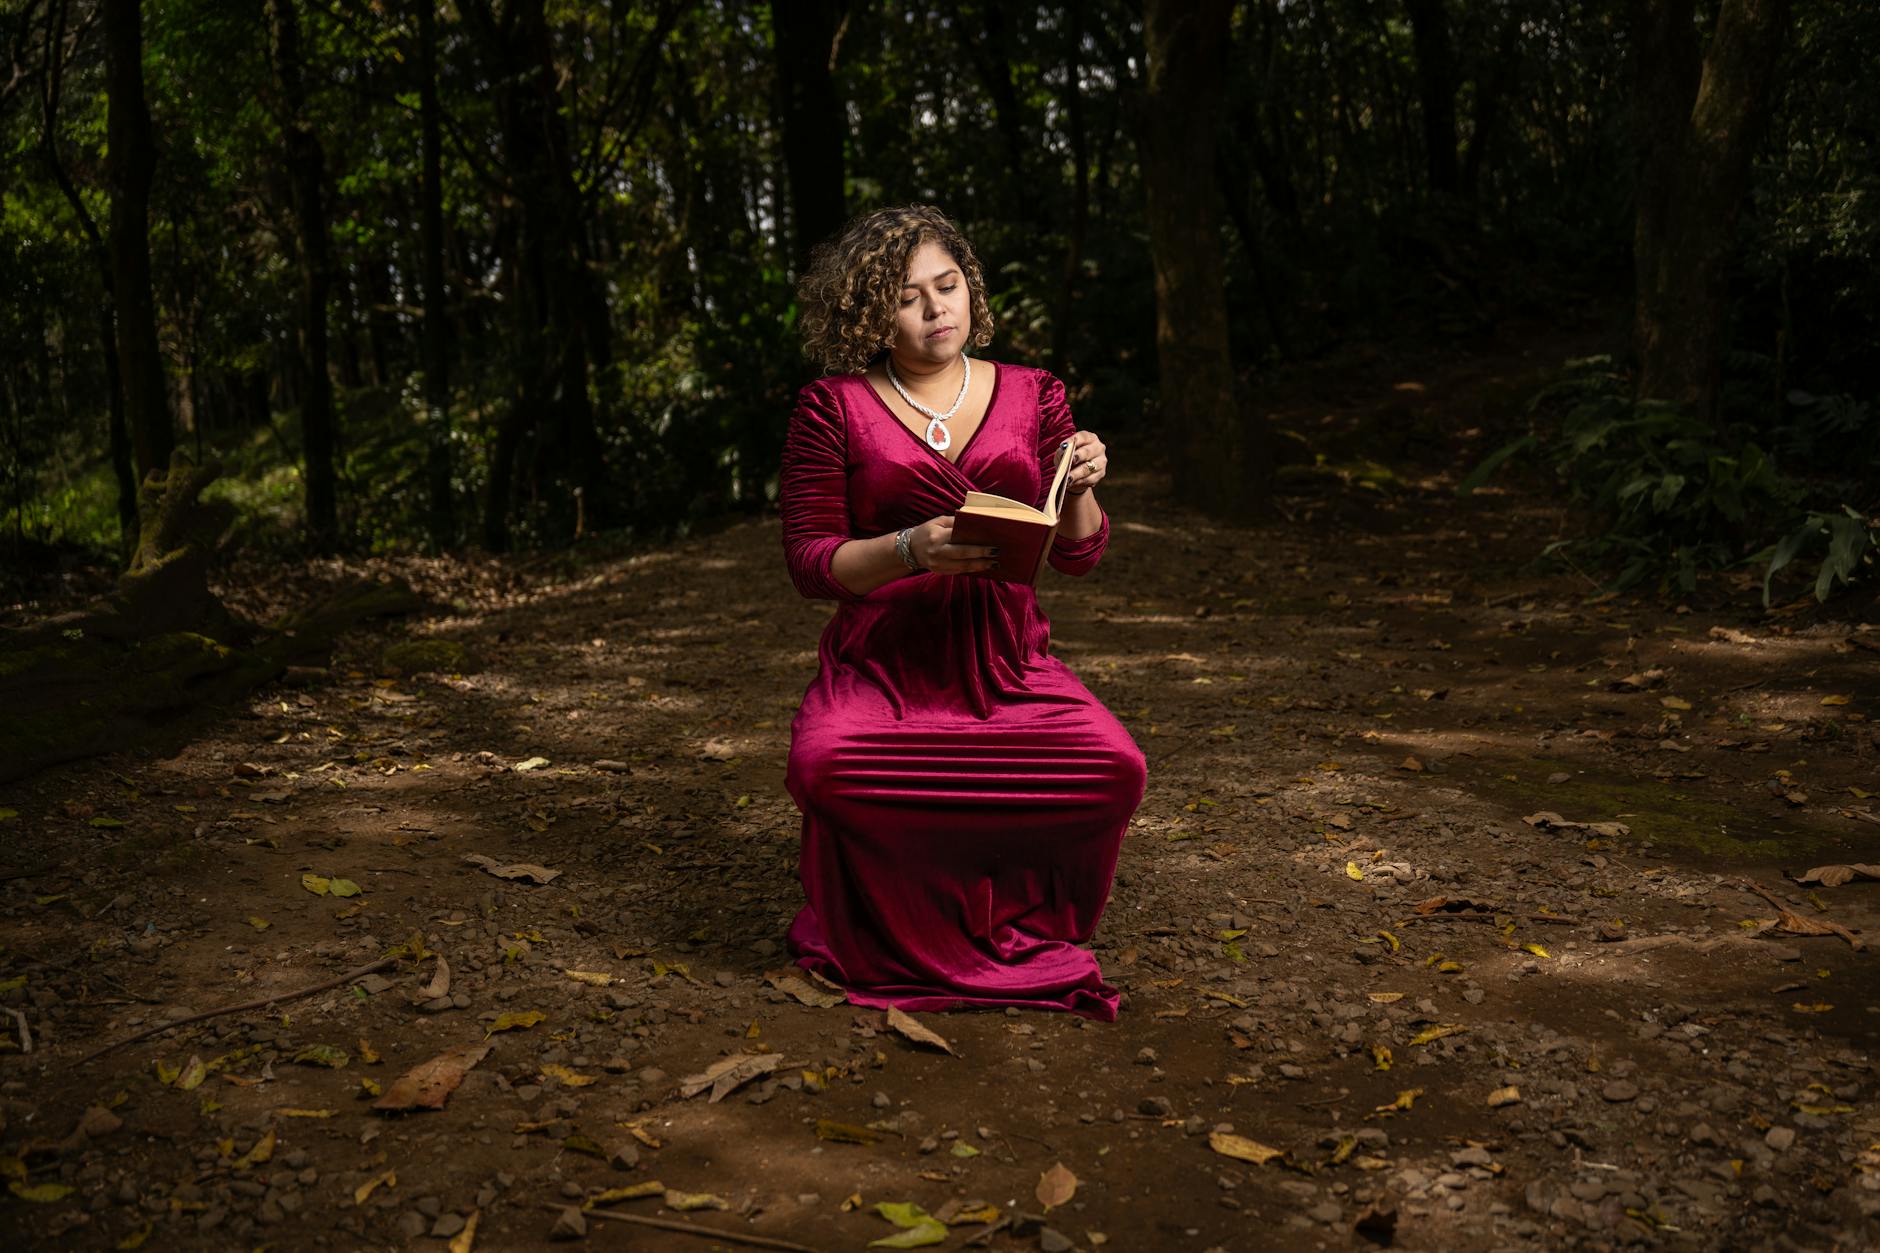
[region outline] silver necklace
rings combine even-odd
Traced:
[[[926,443],[937,451],[945,451],[951,444],[950,429],[944,424],[958,412],[968,392],[971,374],[971,358],[963,356],[964,374],[960,391],[952,406],[943,413],[930,408],[913,399],[896,374],[890,357],[886,362],[886,371],[892,385],[903,400],[912,408],[930,419],[925,434]]]

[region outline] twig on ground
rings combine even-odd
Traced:
[[[263,1008],[279,1002],[297,999],[322,992],[394,965],[399,959],[395,957],[385,957],[314,985],[204,1012],[180,1019],[157,1024],[126,1038],[104,1046],[78,1060],[75,1065],[82,1066],[111,1051],[173,1029],[229,1014]]]
[[[743,1233],[681,1221],[595,1209],[581,1209],[582,1217],[625,1223],[683,1233],[706,1239],[743,1244],[756,1247],[791,1251],[795,1253],[820,1253],[813,1247],[777,1238],[748,1233]],[[544,1201],[538,1208],[558,1213],[571,1206]]]
[[[19,1035],[22,1054],[30,1054],[33,1050],[33,1042],[31,1032],[25,1016],[21,1011],[9,1008],[5,1011],[14,1019]]]

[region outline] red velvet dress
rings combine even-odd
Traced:
[[[915,1010],[1005,1006],[1057,1009],[1114,1021],[1119,998],[1081,943],[1091,935],[1106,904],[1121,840],[1145,789],[1146,759],[1123,726],[1048,649],[1050,628],[1032,587],[979,578],[917,572],[857,597],[830,573],[834,551],[849,539],[879,536],[954,511],[972,489],[1041,504],[1052,454],[1075,430],[1061,381],[1042,370],[980,362],[997,371],[988,413],[951,463],[900,421],[861,376],[829,376],[801,389],[783,450],[780,499],[787,567],[801,594],[840,602],[819,643],[820,668],[793,720],[786,784],[803,815],[800,878],[807,900],[788,932],[796,962],[847,987],[855,1004]],[[1062,574],[1083,575],[1097,564],[1110,536],[1107,514],[1098,531],[1083,539],[1058,539],[1047,561]]]

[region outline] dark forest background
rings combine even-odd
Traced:
[[[595,533],[649,537],[774,504],[783,424],[795,389],[814,375],[795,343],[793,282],[807,249],[860,210],[909,201],[938,203],[977,242],[1002,325],[988,356],[1048,366],[1069,381],[1082,425],[1165,450],[1176,491],[1222,518],[1258,518],[1285,468],[1314,450],[1261,418],[1261,386],[1278,371],[1371,344],[1464,342],[1510,325],[1604,317],[1613,352],[1573,362],[1509,418],[1468,490],[1517,457],[1587,505],[1586,554],[1618,581],[1695,581],[1707,568],[1789,566],[1831,593],[1872,569],[1876,509],[1880,204],[1880,7],[1863,0],[1248,0],[1093,0],[1052,4],[485,0],[0,0],[0,516],[15,572],[135,550],[141,482],[182,452],[223,469],[208,490],[236,519],[225,545],[254,552],[374,552],[558,546]]]

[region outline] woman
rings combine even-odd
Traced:
[[[995,549],[951,542],[953,512],[970,489],[1040,503],[1061,442],[1072,440],[1075,465],[1050,565],[1075,576],[1097,565],[1110,531],[1093,489],[1108,472],[1108,451],[1094,432],[1075,430],[1061,381],[1045,371],[969,360],[964,349],[990,343],[993,325],[980,268],[968,243],[937,209],[915,205],[862,216],[818,250],[798,289],[805,348],[829,373],[800,391],[782,455],[781,508],[787,565],[800,593],[841,602],[820,639],[820,669],[794,718],[786,784],[804,816],[800,876],[808,900],[788,932],[797,963],[845,985],[854,1004],[922,1011],[984,1005],[1053,1008],[1113,1022],[1119,998],[1080,943],[1090,936],[1105,905],[1120,843],[1145,787],[1145,758],[1120,723],[1048,649],[1049,627],[1030,585],[965,575],[998,567]]]

